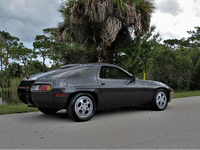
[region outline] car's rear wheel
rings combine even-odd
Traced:
[[[38,108],[42,113],[47,114],[54,114],[58,111],[53,109],[47,108],[42,108],[38,107]]]
[[[160,89],[158,90],[157,90],[154,96],[154,98],[151,104],[152,108],[156,110],[165,110],[167,108],[168,104],[168,100],[166,92],[164,89]]]
[[[76,95],[71,99],[71,100],[67,107],[67,112],[70,118],[71,118],[76,121],[86,121],[92,118],[96,110],[96,104],[95,100],[90,94],[86,93],[80,93]]]

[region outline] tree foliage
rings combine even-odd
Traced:
[[[45,59],[48,58],[50,51],[50,41],[47,39],[49,38],[44,35],[37,35],[35,38],[35,42],[33,43],[34,49],[38,55],[42,57],[43,59],[43,68],[45,65]]]
[[[191,42],[189,43],[192,43],[192,46],[200,47],[200,27],[195,27],[194,26],[195,30],[188,31],[188,32],[190,35],[191,36],[187,39]]]
[[[114,63],[121,66],[133,74],[137,75],[147,68],[149,59],[150,59],[153,51],[157,48],[158,44],[160,41],[160,37],[159,33],[154,33],[155,31],[155,26],[151,26],[148,31],[139,36],[134,39],[130,37],[125,41],[121,43],[116,43],[116,47],[114,57]]]
[[[14,59],[19,61],[23,64],[24,68],[24,69],[25,77],[27,73],[27,69],[29,60],[33,58],[34,57],[35,57],[33,50],[28,48],[24,47],[23,43],[20,43],[16,48],[15,46],[13,53],[13,57]]]
[[[190,88],[191,78],[191,72],[193,71],[193,67],[192,60],[190,56],[188,56],[188,50],[184,49],[173,50],[166,46],[162,45],[160,45],[156,51],[155,50],[151,58],[150,63],[151,64],[148,70],[148,78],[150,78],[153,80],[159,81],[164,83],[170,86],[175,89],[183,89],[187,90]]]
[[[5,75],[7,80],[20,77],[23,77],[23,67],[17,63],[15,62],[14,62],[10,64],[9,63],[8,67],[6,75]]]
[[[41,62],[37,60],[34,61],[28,61],[27,76],[28,76],[42,72],[45,70],[47,70],[46,66],[44,69],[42,62]]]
[[[117,37],[125,37],[130,36],[131,31],[134,31],[135,35],[137,36],[149,29],[150,20],[150,16],[154,8],[153,3],[149,0],[102,0],[104,1],[96,0],[79,0],[77,1],[73,0],[68,1],[64,2],[60,10],[64,18],[64,20],[60,25],[58,29],[60,38],[66,38],[69,42],[71,39],[77,43],[83,44],[86,40],[90,45],[94,45],[95,47],[99,46],[101,47],[100,58],[100,62],[108,62],[112,63],[112,59],[109,59],[109,55],[113,53],[113,48],[112,43],[118,39]]]
[[[18,44],[19,38],[12,36],[7,32],[3,31],[0,31],[0,49],[1,47],[0,56],[1,70],[3,69],[3,65],[5,66],[5,70],[6,72],[9,63],[9,59],[12,58],[13,50],[13,48],[17,46]]]
[[[106,47],[106,51],[110,61],[114,64],[118,65],[141,78],[140,74],[141,74],[143,70],[147,70],[147,79],[160,81],[172,87],[172,88],[181,90],[184,89],[186,90],[191,89],[193,90],[200,89],[200,80],[199,76],[200,72],[200,37],[199,39],[200,32],[200,28],[196,26],[194,31],[188,31],[190,38],[174,39],[168,39],[164,41],[164,44],[161,44],[159,34],[155,33],[155,26],[151,26],[146,32],[142,32],[136,36],[130,35],[128,30],[127,36],[124,31],[120,29],[115,39],[110,46]],[[48,58],[53,61],[53,65],[51,69],[59,68],[62,64],[96,62],[99,60],[98,54],[98,50],[102,52],[101,38],[99,35],[99,42],[97,34],[93,40],[93,32],[94,26],[91,30],[91,34],[88,33],[87,38],[78,37],[80,30],[66,33],[64,37],[58,30],[61,28],[49,28],[43,30],[44,35],[40,35],[36,36],[34,44],[34,50],[26,48],[22,43],[20,43],[18,38],[12,36],[8,33],[3,31],[0,32],[0,55],[1,71],[0,86],[3,81],[8,81],[12,78],[20,78],[23,76],[27,76],[48,70],[45,64],[45,61],[41,62],[35,59],[37,55],[43,58]],[[125,8],[124,5],[120,5],[119,9],[117,4],[116,8],[121,14]],[[97,20],[93,20],[90,25],[98,24]],[[69,4],[71,7],[78,2],[74,0],[74,4]],[[118,4],[124,4],[120,0]],[[138,0],[138,4],[141,2]],[[82,23],[80,23],[81,27]],[[71,28],[77,27],[75,26]]]
[[[35,49],[39,49],[44,50],[44,43],[48,43],[46,47],[46,49],[48,49],[46,57],[47,57],[52,60],[53,60],[53,66],[56,66],[64,63],[65,64],[78,63],[97,62],[97,56],[95,47],[92,46],[94,45],[90,45],[87,43],[86,42],[82,44],[74,42],[71,38],[70,42],[69,39],[65,38],[61,39],[57,39],[59,38],[57,35],[57,29],[55,28],[48,28],[43,30],[44,35],[39,35],[45,39],[45,42],[40,42],[36,41],[35,40],[34,45]]]
[[[149,70],[149,76],[148,78],[166,83],[175,89],[187,89],[185,90],[191,89],[193,90],[200,89],[199,82],[200,84],[199,72],[200,72],[199,68],[200,52],[200,32],[199,34],[200,29],[199,27],[195,27],[196,30],[187,32],[190,34],[190,37],[186,39],[187,38],[183,38],[179,40],[177,39],[169,39],[164,41],[165,45],[161,45],[155,52],[151,57],[151,61],[150,63],[151,65],[148,70]]]

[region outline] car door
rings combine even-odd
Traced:
[[[126,89],[126,93],[128,97],[127,99],[127,103],[130,105],[136,105],[141,104],[143,103],[144,91],[145,90],[143,84],[139,81],[141,80],[135,79],[135,81],[133,81],[128,84],[127,83]]]
[[[142,95],[141,91],[142,87],[143,86],[136,82],[137,83],[131,83],[131,76],[119,68],[115,67],[106,66],[102,66],[100,69],[99,78],[99,83],[101,91],[107,105],[121,105],[119,106],[125,105],[129,105],[133,104],[137,102],[140,96],[142,96]],[[139,93],[136,92],[140,91],[139,92]],[[137,88],[140,87],[141,87],[141,88]]]

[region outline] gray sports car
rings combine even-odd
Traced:
[[[158,110],[165,110],[168,104],[172,100],[174,92],[173,89],[162,83],[154,81],[140,80],[133,75],[121,68],[115,65],[100,63],[95,63],[93,64],[73,64],[64,66],[59,69],[47,72],[34,75],[29,77],[22,80],[18,88],[18,95],[20,100],[24,103],[31,107],[37,107],[42,112],[46,114],[51,114],[55,113],[59,110],[63,109],[67,109],[68,114],[73,120],[78,121],[86,121],[92,118],[95,113],[96,109],[101,109],[113,107],[129,106],[146,105],[150,105],[153,109]]]

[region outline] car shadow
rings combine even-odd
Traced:
[[[45,114],[41,113],[42,116],[50,118],[54,118],[63,119],[64,118],[65,119],[69,118],[68,114],[67,114],[66,110],[61,110],[56,113],[54,114]]]
[[[67,115],[66,110],[61,110],[54,114],[44,114],[38,111],[39,112],[33,112],[31,116],[23,117],[23,121],[28,122],[32,122],[32,121],[36,122],[40,122],[53,121],[62,123],[68,121],[66,122],[73,123],[75,122]],[[95,120],[98,118],[121,115],[121,114],[138,113],[146,111],[152,111],[150,107],[147,107],[139,106],[137,107],[127,107],[113,108],[102,110],[97,110],[94,116]]]
[[[72,122],[74,121],[70,118],[69,117],[66,112],[66,110],[61,110],[56,113],[54,114],[43,114],[43,113],[39,111],[37,112],[33,112],[26,116],[22,116],[24,117],[20,120],[23,122],[28,122],[28,123],[32,122],[36,123],[34,122],[44,122],[53,121],[63,123],[61,122],[66,122],[67,119],[68,122]]]
[[[149,107],[145,106],[139,106],[135,107],[124,107],[114,108],[102,110],[97,110],[95,114],[96,115],[100,116],[107,115],[112,115],[116,114],[129,113],[138,112],[147,111],[151,111],[153,110]]]

